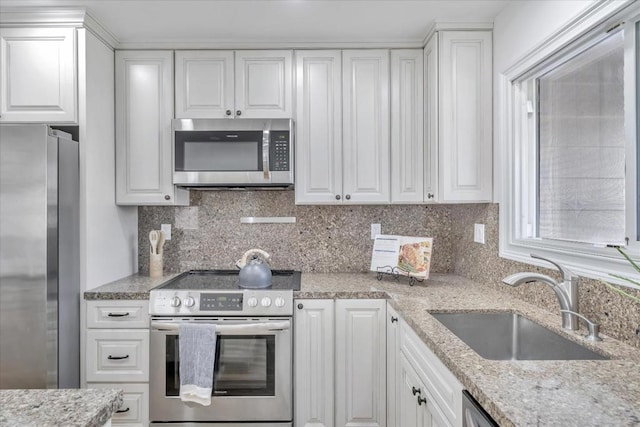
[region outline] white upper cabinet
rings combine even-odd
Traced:
[[[234,55],[232,51],[175,51],[175,118],[217,118],[232,117],[234,113]]]
[[[419,49],[409,50],[391,50],[391,203],[422,203],[424,198],[424,174],[429,172],[424,164],[423,111],[423,51]]]
[[[343,56],[343,191],[346,202],[358,204],[373,203],[388,203],[390,199],[390,171],[389,104],[389,52],[385,50],[344,50]]]
[[[8,122],[77,123],[77,115],[76,28],[2,28],[0,39],[1,82],[0,95],[0,122]]]
[[[292,104],[292,51],[286,50],[279,51],[273,50],[263,51],[236,51],[235,56],[236,80],[235,101],[236,117],[259,118],[291,118],[293,113]]]
[[[424,149],[424,195],[423,200],[427,202],[435,202],[439,201],[438,184],[438,100],[438,38],[436,33],[429,41],[424,49],[424,98],[425,105],[424,118],[424,136],[425,140]]]
[[[293,114],[292,101],[292,51],[286,50],[240,51],[176,51],[175,64],[175,118],[291,118]]]
[[[455,202],[481,202],[492,201],[492,37],[489,31],[443,31],[438,33],[439,87],[438,141],[440,172],[439,177],[440,201],[448,203]]]
[[[116,84],[116,203],[126,205],[171,205],[188,203],[188,191],[174,187],[172,180],[171,122],[173,115],[173,51],[117,51],[115,62]]]
[[[322,51],[296,51],[296,80],[297,84],[296,97],[296,182],[295,187],[297,203],[325,204],[339,203],[342,198],[342,102],[341,79],[342,71],[340,51]]]

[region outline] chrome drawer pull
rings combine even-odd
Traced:
[[[117,360],[128,359],[129,357],[129,355],[121,356],[114,356],[108,355],[107,359],[112,360]]]

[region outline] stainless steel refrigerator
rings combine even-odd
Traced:
[[[20,125],[2,124],[0,128],[0,388],[79,388],[79,308],[80,304],[79,265],[79,155],[78,143],[72,140],[70,135],[42,124]]]

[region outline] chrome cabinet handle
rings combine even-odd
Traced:
[[[394,323],[398,321],[398,318],[397,317],[393,317],[392,315],[391,319],[391,323]]]
[[[108,355],[107,359],[112,360],[117,360],[128,359],[129,357],[129,355],[121,356],[114,356]]]
[[[124,413],[129,412],[130,408],[128,406],[126,409],[118,410],[116,410],[116,413]]]
[[[111,313],[111,312],[106,315],[109,317],[125,317],[130,315],[130,313],[129,312],[123,313]]]
[[[417,398],[418,405],[420,405],[420,407],[423,403],[425,404],[427,403],[427,399],[425,398],[423,398],[419,396]]]
[[[421,390],[420,388],[416,388],[412,386],[412,392],[414,396],[417,394],[421,394]]]

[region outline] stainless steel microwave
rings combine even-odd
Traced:
[[[292,119],[176,119],[172,121],[173,135],[173,183],[178,186],[193,187],[290,187],[294,185],[294,127]]]

